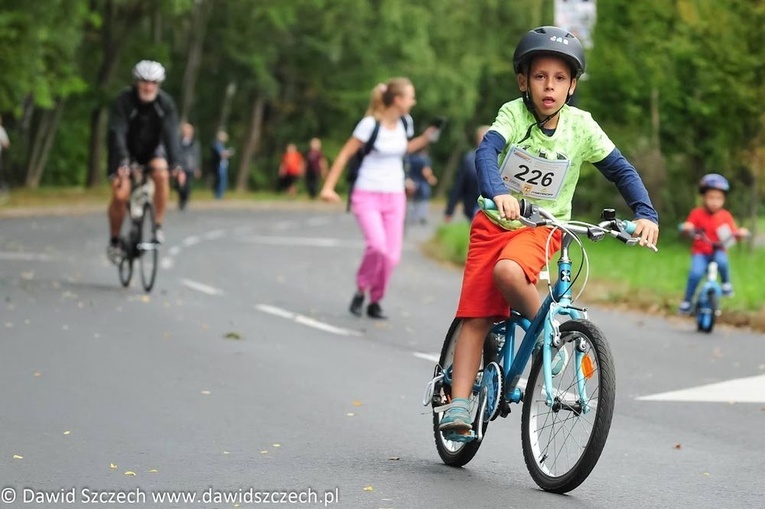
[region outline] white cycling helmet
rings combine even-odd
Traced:
[[[136,64],[133,70],[133,75],[135,79],[145,81],[162,83],[165,79],[165,69],[159,62],[147,60],[142,60]]]

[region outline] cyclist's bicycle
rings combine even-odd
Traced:
[[[121,251],[123,255],[117,264],[121,284],[126,287],[130,284],[133,273],[134,263],[137,259],[140,266],[142,286],[146,292],[150,292],[153,287],[156,278],[159,254],[159,244],[156,239],[156,222],[153,204],[154,184],[144,167],[133,165],[130,173],[131,189],[131,195],[127,206],[130,218],[130,226],[126,236],[120,236]]]
[[[589,262],[579,234],[597,242],[609,235],[631,246],[639,241],[630,235],[635,229],[635,223],[618,219],[613,209],[604,210],[599,225],[576,221],[560,222],[544,209],[521,200],[521,222],[532,227],[551,227],[550,239],[557,228],[563,235],[558,263],[558,278],[535,317],[530,321],[513,311],[508,319],[496,323],[485,339],[481,366],[471,394],[473,426],[468,435],[439,431],[440,422],[451,400],[452,363],[462,321],[456,318],[449,328],[433,378],[426,386],[423,405],[432,406],[435,443],[440,457],[449,466],[464,466],[477,454],[490,421],[510,413],[512,403],[522,403],[522,446],[525,463],[534,481],[545,491],[565,493],[576,488],[588,477],[601,455],[610,429],[615,399],[615,371],[613,358],[605,334],[587,318],[586,309],[575,306],[572,287],[584,270],[584,282],[577,296],[582,294],[589,271]],[[571,242],[580,245],[583,260],[572,278]],[[525,387],[520,377],[531,359],[531,367]],[[525,334],[516,351],[516,328],[522,329]],[[558,318],[563,316],[571,318],[561,323]]]

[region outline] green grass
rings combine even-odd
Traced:
[[[658,253],[635,246],[628,246],[608,238],[598,243],[583,241],[590,260],[590,286],[586,289],[583,299],[588,302],[608,302],[641,306],[649,305],[653,308],[672,313],[682,298],[690,265],[690,244],[674,237],[674,232],[665,232],[660,240]],[[763,280],[758,276],[765,265],[765,249],[759,248],[751,251],[747,245],[737,245],[729,252],[732,280],[736,294],[734,298],[723,300],[723,310],[754,312],[762,310],[765,299],[761,285]],[[428,250],[442,259],[462,265],[467,251],[469,227],[465,222],[440,226]],[[572,257],[575,261],[575,272],[581,259],[578,247],[572,247]]]

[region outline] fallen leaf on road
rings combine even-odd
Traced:
[[[272,444],[272,446],[276,448],[282,447],[281,446],[281,444],[277,443]]]
[[[41,377],[41,372],[37,371],[36,370],[33,374],[34,377]]]
[[[128,476],[136,476],[136,473],[132,471],[129,471],[129,470],[125,472],[125,475]]]
[[[71,434],[71,431],[67,430],[63,432],[64,435],[68,435]]]
[[[401,460],[400,459],[400,457],[389,457],[388,460],[395,461]]]
[[[682,447],[683,446],[679,443],[675,445],[674,448],[677,449],[681,449]]]
[[[23,459],[23,456],[14,454],[13,457],[13,459]]]
[[[354,416],[355,414],[352,412],[348,412],[346,415],[350,417]]]
[[[110,469],[116,469],[118,468],[116,464],[112,463],[110,463]]]
[[[353,401],[353,406],[358,407],[362,406],[362,402],[358,401]]]
[[[210,395],[211,393],[211,391],[207,390],[203,390],[202,389],[201,394],[206,395]]]
[[[268,454],[268,450],[261,450],[260,453],[264,455],[267,454]]]
[[[156,473],[159,471],[156,469],[153,469],[149,470],[149,473]]]
[[[710,476],[711,474],[707,472],[703,472],[705,473],[702,475],[706,476]]]
[[[229,455],[231,453],[228,451],[223,451],[224,456],[225,455]]]
[[[241,335],[239,333],[235,332],[232,331],[225,334],[224,337],[226,339],[236,340],[240,340],[241,339]]]
[[[369,485],[371,486],[366,486],[362,489],[365,491],[369,491],[370,492],[374,491],[374,490],[373,486]]]
[[[25,280],[30,280],[34,278],[35,274],[35,272],[33,271],[23,271],[25,272],[21,272],[21,278]]]
[[[141,297],[141,301],[145,303],[151,302],[150,301],[150,296],[148,295],[144,295]]]

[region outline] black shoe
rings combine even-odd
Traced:
[[[352,314],[359,317],[362,315],[362,310],[364,299],[364,293],[356,293],[353,297],[351,304],[349,309]]]
[[[387,316],[383,312],[379,303],[373,302],[368,305],[367,310],[367,314],[370,318],[379,319],[387,319]]]

